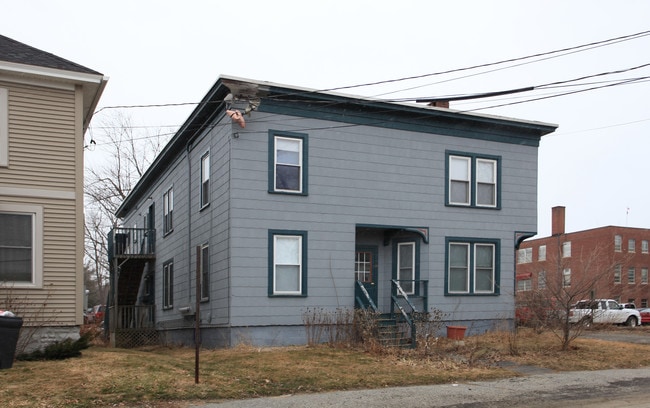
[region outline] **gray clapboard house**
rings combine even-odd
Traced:
[[[199,296],[202,344],[207,347],[230,346],[243,342],[264,346],[306,343],[303,313],[312,307],[327,310],[374,306],[381,312],[397,311],[400,301],[406,311],[439,309],[450,323],[467,325],[470,331],[483,331],[514,319],[515,250],[521,240],[534,234],[537,223],[537,166],[540,137],[555,130],[556,125],[462,112],[429,106],[392,103],[271,83],[221,76],[212,87],[116,212],[124,225],[109,234],[112,285],[110,331],[114,341],[124,343],[138,329],[136,336],[159,336],[164,342],[192,344],[196,300]],[[200,294],[196,289],[198,258],[202,266]]]

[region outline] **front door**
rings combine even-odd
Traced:
[[[375,305],[378,305],[377,273],[378,269],[378,251],[376,246],[357,246],[355,256],[355,280],[361,283],[361,284],[366,290],[371,299]]]

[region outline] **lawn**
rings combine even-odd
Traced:
[[[199,384],[195,383],[195,355],[193,349],[160,347],[125,350],[94,346],[84,351],[82,357],[59,361],[15,362],[13,368],[0,371],[0,407],[77,407],[128,406],[173,408],[187,406],[190,402],[211,401],[339,390],[445,383],[510,377],[518,374],[499,367],[497,363],[505,360],[519,364],[534,365],[560,371],[650,366],[650,346],[608,342],[588,339],[578,339],[571,350],[562,352],[556,339],[551,334],[538,334],[528,330],[522,330],[515,336],[509,333],[495,333],[469,337],[461,344],[445,338],[439,339],[426,349],[395,351],[373,351],[331,346],[267,348],[243,347],[218,350],[201,350]]]

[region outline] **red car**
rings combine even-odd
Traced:
[[[650,324],[650,308],[642,308],[638,310],[641,316],[641,322],[640,322],[642,325],[646,324]]]
[[[105,310],[105,305],[97,305],[92,308],[92,309],[88,316],[88,322],[91,323],[95,323],[97,324],[103,322],[104,318]]]

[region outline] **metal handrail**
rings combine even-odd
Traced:
[[[109,232],[109,256],[126,255],[153,255],[155,252],[155,229],[141,228],[135,228],[117,227]]]
[[[360,281],[356,281],[357,286],[358,286],[365,298],[365,299],[370,307],[374,312],[378,312],[378,307],[377,307],[366,289]],[[365,305],[362,300],[357,295],[356,300],[361,308],[366,309]]]
[[[417,339],[416,326],[414,323],[413,318],[412,320],[399,302],[398,296],[405,300],[408,305],[411,309],[411,313],[417,313],[417,310],[413,304],[410,300],[407,293],[403,289],[400,284],[398,280],[392,279],[391,283],[395,289],[395,293],[391,295],[391,313],[393,313],[396,306],[402,315],[407,324],[409,325],[411,333],[411,347],[416,349],[417,345]],[[408,281],[413,283],[415,289],[416,281]]]

